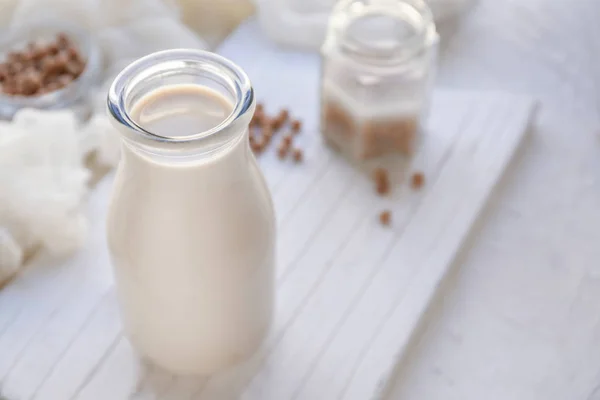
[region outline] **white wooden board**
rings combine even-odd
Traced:
[[[271,152],[260,159],[275,201],[279,228],[276,317],[269,338],[251,361],[228,373],[205,379],[175,378],[158,371],[140,371],[129,343],[122,336],[112,285],[104,235],[104,222],[110,179],[103,181],[91,199],[92,233],[88,246],[73,258],[50,265],[36,262],[0,294],[0,393],[12,400],[119,399],[245,399],[249,400],[324,399],[376,399],[410,342],[410,338],[492,190],[524,136],[533,108],[532,100],[508,95],[443,92],[436,93],[423,147],[413,167],[424,172],[428,184],[419,192],[396,186],[388,199],[375,196],[371,181],[321,145],[317,130],[318,59],[313,55],[277,51],[260,37],[252,25],[246,25],[226,43],[221,52],[241,64],[252,78],[259,98],[272,110],[285,106],[305,121],[301,141],[306,153],[303,165],[280,162]],[[392,227],[382,227],[376,219],[381,209],[392,209]]]

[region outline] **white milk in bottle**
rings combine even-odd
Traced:
[[[122,156],[115,181],[108,219],[108,238],[125,329],[135,349],[148,360],[175,373],[208,375],[251,356],[265,336],[272,316],[275,231],[273,206],[267,187],[248,144],[248,125],[254,110],[253,92],[246,75],[230,61],[211,53],[188,50],[171,50],[150,55],[130,65],[116,79],[110,91],[108,101],[109,112],[123,139]]]

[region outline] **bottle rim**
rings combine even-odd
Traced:
[[[176,145],[195,144],[201,141],[212,139],[217,135],[238,125],[248,124],[255,104],[253,88],[247,75],[239,66],[224,57],[208,51],[189,49],[173,49],[153,53],[137,60],[130,64],[121,71],[114,80],[109,89],[107,99],[107,107],[109,115],[114,119],[113,123],[124,129],[118,129],[126,138],[135,141],[140,141],[148,145],[172,146]],[[227,87],[234,100],[234,105],[230,114],[219,124],[207,130],[184,136],[165,136],[150,131],[141,126],[131,117],[130,112],[133,106],[132,97],[136,89],[151,79],[163,79],[176,75],[182,71],[186,71],[201,75],[205,75]]]

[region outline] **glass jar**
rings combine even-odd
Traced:
[[[227,59],[209,52],[189,50],[171,50],[151,54],[131,64],[117,76],[108,93],[108,109],[112,120],[122,137],[122,156],[116,175],[108,218],[108,239],[125,329],[135,349],[148,360],[175,373],[192,374],[208,374],[229,366],[251,355],[262,341],[270,325],[273,303],[275,228],[274,211],[269,191],[249,146],[248,127],[255,108],[255,98],[248,78],[242,70]],[[173,123],[173,135],[158,134],[141,126],[132,110],[149,95],[179,85],[211,90],[231,103],[231,113],[218,125],[182,136]],[[179,103],[163,112],[176,114],[186,105]]]
[[[418,138],[420,123],[427,110],[436,60],[438,37],[430,10],[422,0],[341,0],[335,7],[330,19],[327,37],[322,47],[321,122],[321,132],[326,142],[355,160],[365,160],[382,156],[388,153],[397,153],[410,156],[414,153]]]

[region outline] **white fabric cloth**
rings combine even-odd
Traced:
[[[22,261],[22,254],[34,247],[40,246],[55,254],[68,254],[83,245],[87,229],[87,220],[82,205],[88,191],[87,183],[91,172],[86,169],[75,114],[70,111],[43,111],[24,109],[17,114],[12,122],[3,122],[0,128],[0,206],[0,256],[0,282],[16,271],[16,263]]]

